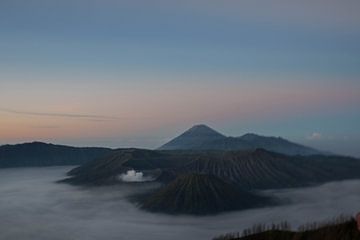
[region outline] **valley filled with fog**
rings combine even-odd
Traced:
[[[16,168],[0,170],[0,213],[1,217],[0,232],[0,239],[15,240],[23,240],[48,239],[52,240],[77,239],[85,240],[106,239],[118,239],[135,240],[152,239],[156,240],[175,239],[208,239],[224,233],[238,231],[250,227],[256,223],[277,223],[287,219],[294,228],[306,222],[328,220],[341,214],[352,215],[360,211],[360,180],[353,180],[329,183],[317,187],[266,191],[265,193],[276,197],[282,202],[281,206],[262,208],[202,217],[197,217],[181,215],[177,216],[149,213],[138,209],[126,199],[131,194],[143,192],[158,186],[156,183],[127,183],[122,185],[109,187],[87,188],[54,183],[65,177],[65,173],[73,167],[44,167],[42,168]]]

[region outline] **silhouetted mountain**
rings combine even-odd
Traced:
[[[240,190],[237,186],[227,183],[214,176],[201,174],[189,174],[177,177],[174,181],[142,200],[140,206],[144,209],[155,212],[163,212],[173,214],[212,214],[224,211],[244,209],[262,206],[270,202],[268,198],[256,195],[249,192]]]
[[[68,165],[79,165],[88,162],[111,152],[111,149],[90,147],[72,147],[60,145],[56,145],[38,142],[31,142],[33,143],[28,143],[12,145],[6,145],[0,146],[0,168],[13,167],[45,166]]]
[[[233,183],[245,189],[262,189],[296,187],[306,186],[323,183],[329,181],[360,178],[360,160],[347,157],[318,155],[306,156],[290,156],[272,152],[262,149],[250,151],[168,151],[133,149],[118,150],[104,158],[100,158],[76,168],[69,173],[70,178],[65,181],[70,183],[81,184],[111,184],[119,182],[118,176],[128,170],[132,169],[144,171],[160,181],[167,182],[171,181],[178,175],[193,173],[208,174],[216,176],[224,181]]]
[[[191,128],[169,142],[160,147],[159,150],[175,150],[192,149],[196,149],[200,148],[204,144],[202,143],[219,140],[226,138],[225,136],[221,134],[209,127],[205,125],[196,125]]]
[[[262,148],[267,150],[290,155],[306,155],[321,154],[321,152],[312,148],[291,142],[285,139],[278,137],[267,137],[254,134],[246,134],[240,137],[227,137],[204,125],[198,125],[191,128],[190,129],[159,148],[161,150],[253,150],[258,148]]]

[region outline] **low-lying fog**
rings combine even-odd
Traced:
[[[140,210],[125,200],[125,196],[131,191],[128,186],[123,186],[89,189],[54,183],[54,181],[63,178],[65,173],[71,167],[49,167],[43,168],[0,169],[0,239],[13,240],[35,240],[44,239],[48,240],[65,239],[95,240],[122,239],[130,240],[195,239],[199,240],[208,239],[223,233],[238,231],[260,222],[269,223],[287,220],[294,226],[310,221],[319,220],[325,220],[341,214],[354,214],[360,210],[360,180],[336,182],[312,188],[295,189],[267,192],[283,199],[289,203],[283,206],[235,212],[207,217],[173,216],[148,213]],[[136,183],[135,191],[142,191],[141,183]]]

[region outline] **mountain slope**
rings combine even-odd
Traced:
[[[172,182],[166,186],[152,194],[141,202],[140,206],[144,209],[155,212],[162,212],[174,214],[211,214],[231,210],[244,209],[263,205],[271,201],[268,198],[260,196],[241,190],[237,187],[221,180],[214,176],[201,174],[190,174],[180,176]]]
[[[201,146],[204,142],[209,142],[223,139],[227,138],[225,136],[221,134],[209,127],[205,125],[196,125],[191,128],[169,142],[160,147],[159,150],[169,150],[196,149]]]
[[[97,159],[74,169],[69,173],[70,178],[65,181],[73,184],[98,185],[119,183],[118,176],[128,170],[133,169],[150,174],[159,181],[164,182],[172,181],[177,175],[196,173],[213,175],[227,182],[231,182],[244,189],[263,189],[297,187],[313,185],[331,181],[360,178],[360,160],[347,157],[318,155],[306,156],[290,156],[272,152],[263,149],[259,149],[252,151],[168,151],[133,149],[120,149],[105,157]]]
[[[322,154],[321,152],[315,149],[295,143],[289,141],[280,137],[272,137],[262,136],[255,134],[249,133],[239,137],[228,137],[224,139],[219,139],[212,141],[204,143],[197,149],[209,149],[209,148],[217,150],[254,150],[260,148],[270,151],[276,152],[288,155],[311,155]]]
[[[315,149],[291,142],[283,138],[267,137],[254,134],[246,134],[240,137],[227,137],[204,125],[198,125],[191,128],[182,134],[159,148],[161,150],[254,150],[258,148],[262,148],[267,150],[290,155],[307,155],[322,154],[321,152]]]
[[[31,142],[33,143],[28,143],[13,145],[6,145],[0,146],[0,168],[13,167],[45,166],[68,165],[77,165],[85,163],[109,153],[113,150],[105,148],[82,148],[59,145],[48,144],[39,142]]]
[[[222,179],[231,181],[244,188],[251,189],[264,189],[277,188],[298,187],[344,179],[360,178],[360,160],[352,158],[333,156],[323,156],[319,155],[309,156],[289,156],[260,149],[253,151],[244,151],[214,152],[200,155],[195,159],[177,170],[180,174],[185,173],[195,173],[212,174]]]
[[[270,137],[262,136],[254,134],[246,134],[240,137],[237,137],[244,142],[248,143],[254,147],[255,148],[262,148],[267,150],[281,153],[291,155],[306,155],[321,154],[321,152],[315,149],[295,143],[289,141],[280,137]]]
[[[160,169],[168,169],[177,168],[189,162],[193,159],[193,154],[184,152],[162,151],[139,149],[129,148],[131,149],[119,149],[104,157],[95,160],[73,169],[67,174],[71,177],[64,181],[74,184],[96,185],[111,184],[119,182],[118,177],[119,175],[128,171],[128,170],[135,169],[141,171],[145,171],[149,173],[153,172],[156,176],[161,174]]]

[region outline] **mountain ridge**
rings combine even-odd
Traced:
[[[184,174],[196,173],[213,175],[225,181],[231,182],[244,189],[270,189],[309,186],[330,181],[359,178],[360,159],[337,156],[314,155],[308,156],[293,156],[272,152],[264,149],[260,149],[244,151],[173,151],[145,150],[137,149],[131,150],[129,155],[129,149],[119,149],[105,157],[99,158],[75,168],[69,172],[69,178],[63,181],[77,185],[100,185],[115,184],[119,183],[118,176],[129,170],[143,171],[152,174],[157,181],[168,183],[178,176]]]
[[[0,168],[17,167],[53,166],[64,165],[78,165],[92,160],[96,158],[101,157],[112,151],[113,149],[97,147],[75,147],[34,141],[32,142],[17,144],[12,145],[8,144],[0,146]]]
[[[253,133],[247,133],[239,137],[226,136],[203,124],[199,124],[192,127],[173,139],[158,148],[158,150],[253,150],[259,148],[263,148],[267,150],[289,155],[307,155],[324,154],[324,153],[316,149],[292,142],[286,139],[279,137],[264,136]]]

